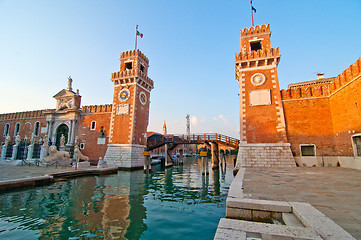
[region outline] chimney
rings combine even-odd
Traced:
[[[324,73],[317,73],[317,77],[319,79],[317,80],[324,79]]]

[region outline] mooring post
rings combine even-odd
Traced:
[[[200,155],[202,159],[202,175],[209,174],[208,163],[208,161],[207,152],[203,150],[203,151],[200,152]]]
[[[179,152],[179,164],[183,164],[184,157],[183,154],[183,149],[180,149]]]
[[[149,153],[148,151],[144,151],[143,153],[144,159],[144,168],[145,172],[147,169],[148,171],[151,170],[151,163]]]
[[[169,167],[173,165],[172,154],[172,150],[169,150],[169,144],[165,144],[165,167]]]
[[[212,169],[220,167],[219,166],[219,155],[218,144],[215,142],[211,142],[211,146],[212,158]]]

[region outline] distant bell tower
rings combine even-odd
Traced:
[[[149,59],[138,49],[136,50],[128,51],[121,53],[120,60],[120,71],[112,73],[111,80],[114,85],[114,90],[108,147],[104,159],[110,163],[122,168],[139,168],[143,166],[143,158],[142,154],[146,145],[146,137],[149,115],[150,93],[153,88],[153,82],[148,76]]]
[[[163,130],[162,131],[162,135],[167,135],[167,130],[166,123],[164,120]]]
[[[254,145],[259,147],[267,145],[267,149],[278,149],[283,147],[289,161],[292,157],[287,138],[284,114],[278,79],[277,68],[280,59],[279,48],[271,48],[271,33],[269,24],[241,29],[240,45],[240,53],[236,53],[235,58],[235,72],[236,78],[239,84],[240,122],[240,137],[241,143],[239,153],[243,152],[243,161],[242,166],[267,166],[272,164],[273,160],[267,163],[262,160],[257,160],[246,163],[247,157],[247,151],[253,148],[247,148],[253,144],[263,144],[261,145]]]

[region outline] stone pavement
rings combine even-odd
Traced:
[[[48,167],[38,167],[33,165],[31,166],[14,166],[3,164],[0,163],[0,181],[5,181],[19,179],[25,178],[38,177],[43,176],[47,174],[63,172],[68,171],[72,171],[73,169],[72,167],[68,167],[64,168],[59,166],[56,168],[52,166]]]
[[[340,168],[318,168],[299,167],[295,168],[246,168],[243,183],[243,192],[245,198],[268,200],[306,202],[311,204],[356,238],[361,240],[361,171],[352,169]]]

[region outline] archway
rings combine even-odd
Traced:
[[[60,143],[60,139],[62,135],[63,134],[65,138],[65,145],[68,141],[68,135],[69,129],[67,125],[66,124],[62,124],[57,128],[56,135],[56,144],[55,144],[59,150]]]

